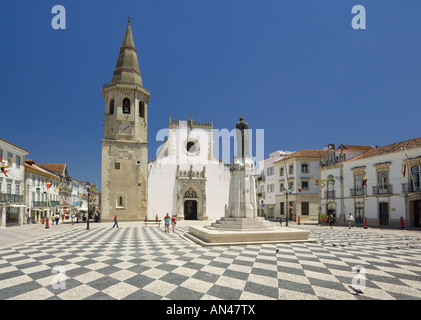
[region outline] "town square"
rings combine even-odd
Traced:
[[[1,17],[6,25],[0,39],[5,48],[0,54],[4,72],[1,79],[3,122],[0,134],[0,301],[44,300],[90,300],[166,301],[157,314],[171,316],[263,315],[259,301],[400,301],[421,299],[421,142],[419,121],[421,94],[421,26],[414,14],[421,5],[414,0],[397,9],[397,1],[373,4],[369,1],[268,1],[259,5],[253,1],[230,0],[226,5],[218,2],[191,3],[187,1],[132,1],[123,4],[116,1],[96,2],[35,3],[22,0],[23,23],[19,24],[8,13],[18,9],[18,4],[4,3]]]

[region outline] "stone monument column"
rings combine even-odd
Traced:
[[[249,126],[242,115],[239,122],[236,125],[237,149],[237,157],[235,157],[231,166],[231,173],[229,197],[229,201],[227,209],[227,216],[211,225],[216,228],[245,229],[267,229],[269,226],[264,219],[257,217],[256,191],[255,176],[255,168],[254,163],[249,154]]]
[[[259,243],[270,243],[300,241],[308,241],[310,232],[306,230],[299,230],[287,229],[283,230],[261,217],[257,217],[257,212],[255,176],[255,172],[254,163],[249,154],[248,148],[249,144],[248,125],[242,116],[236,126],[237,130],[237,156],[231,165],[231,173],[229,197],[229,204],[223,217],[219,220],[209,226],[189,226],[189,232],[183,234],[190,239],[204,246],[209,245],[250,244]]]

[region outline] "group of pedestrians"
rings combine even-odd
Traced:
[[[57,213],[56,215],[52,215],[51,218],[52,224],[53,226],[55,221],[56,225],[58,225],[60,219],[60,215]]]
[[[168,213],[167,213],[164,219],[165,225],[165,232],[170,233],[169,228],[171,222],[172,229],[173,233],[175,231],[176,221],[176,217],[174,214],[171,218]],[[114,218],[114,223],[113,228],[115,227],[119,228],[118,223],[118,219],[116,214]]]
[[[170,222],[172,227],[173,232],[175,231],[176,221],[176,217],[174,214],[171,218],[167,212],[167,214],[164,219],[165,223],[165,232],[170,233],[169,228]]]

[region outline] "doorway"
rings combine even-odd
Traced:
[[[414,226],[417,227],[421,227],[421,200],[417,200],[413,202],[414,208]]]
[[[197,201],[195,200],[186,200],[184,203],[184,219],[187,220],[197,220]]]
[[[382,225],[389,225],[389,208],[388,203],[379,203],[379,217],[380,219],[379,224]]]

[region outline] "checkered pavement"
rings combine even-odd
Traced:
[[[298,227],[311,230],[311,236],[320,242],[219,247],[203,247],[179,237],[187,230],[187,226],[177,228],[175,233],[164,233],[162,227],[125,226],[115,229],[97,224],[88,231],[81,227],[21,244],[0,249],[0,300],[40,299],[87,300],[103,299],[154,300],[168,299],[175,300],[257,300],[328,299],[339,300],[374,299],[403,300],[421,298],[421,234],[372,230],[302,226]],[[363,286],[362,294],[358,294],[350,287],[354,282]]]

